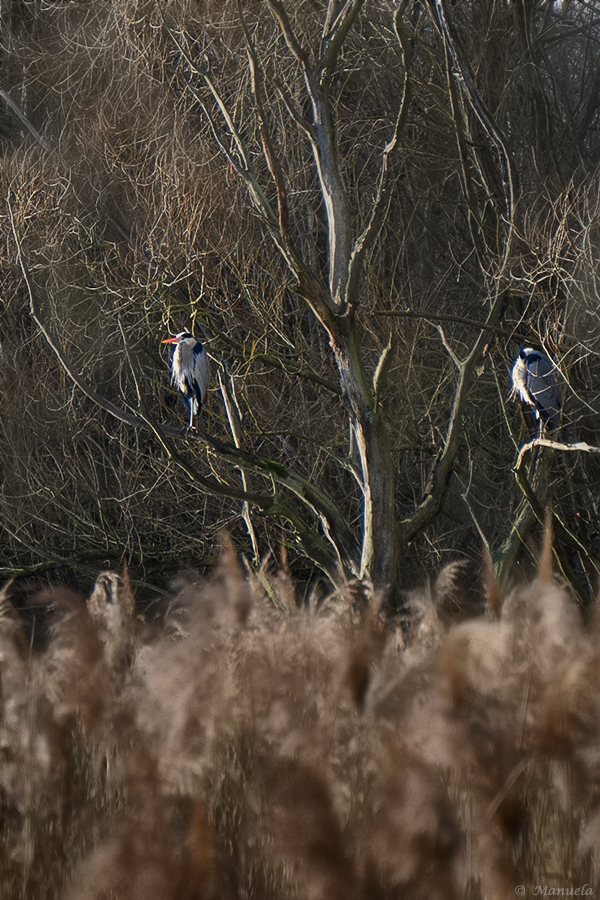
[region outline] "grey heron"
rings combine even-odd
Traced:
[[[187,400],[190,414],[189,427],[192,427],[194,417],[198,415],[206,398],[209,380],[209,361],[203,344],[189,332],[183,331],[174,337],[163,340],[162,344],[175,344],[171,364],[172,380]]]
[[[561,392],[556,375],[557,368],[547,355],[530,347],[526,347],[521,349],[513,364],[512,371],[512,396],[518,396],[526,404],[534,410],[535,417],[538,421],[540,435],[546,431],[556,431],[560,426],[560,420],[562,403]]]

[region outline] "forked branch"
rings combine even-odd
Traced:
[[[323,40],[322,52],[316,68],[318,73],[324,73],[327,77],[334,68],[342,46],[363,5],[366,0],[348,0],[332,24]]]
[[[458,369],[458,375],[449,422],[443,447],[435,463],[429,479],[424,498],[415,511],[401,522],[399,527],[400,541],[407,543],[423,530],[435,516],[440,509],[459,444],[467,402],[468,394],[471,388],[474,371],[480,364],[488,341],[487,329],[495,327],[504,304],[503,295],[498,292],[483,328],[474,343],[469,353],[463,360],[459,360],[452,351],[451,355]]]

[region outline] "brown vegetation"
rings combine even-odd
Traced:
[[[597,617],[584,626],[577,606],[563,588],[543,578],[506,596],[499,612],[453,624],[442,613],[455,589],[456,571],[442,574],[428,592],[413,596],[408,631],[381,617],[377,600],[352,584],[308,608],[297,608],[289,575],[276,575],[278,610],[254,577],[244,578],[230,549],[213,577],[203,583],[193,572],[181,577],[164,623],[150,627],[136,617],[128,580],[111,574],[101,576],[88,602],[60,588],[35,599],[54,616],[45,645],[33,651],[5,593],[0,621],[1,697],[0,743],[1,835],[0,894],[7,900],[101,900],[284,898],[506,898],[523,884],[529,896],[537,885],[573,888],[597,884],[600,808],[600,666]]]

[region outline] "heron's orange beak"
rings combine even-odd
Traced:
[[[177,338],[175,337],[171,337],[173,338],[169,338],[162,341],[163,344],[170,344],[177,343]]]

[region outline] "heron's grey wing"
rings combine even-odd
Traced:
[[[205,402],[209,383],[209,359],[203,347],[200,352],[194,354],[194,376],[200,388],[202,400],[202,405]]]
[[[560,423],[560,414],[562,403],[560,388],[556,377],[555,366],[549,358],[540,355],[529,360],[527,364],[528,369],[527,382],[528,389],[534,399],[540,414],[551,430],[558,428]]]

